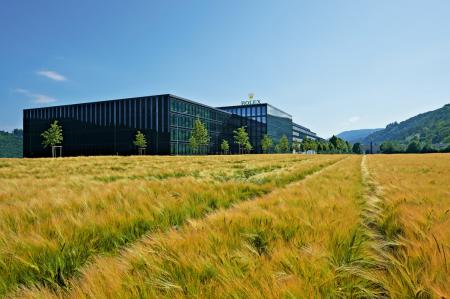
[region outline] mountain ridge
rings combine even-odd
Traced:
[[[365,144],[370,144],[370,142],[379,143],[379,144],[386,141],[396,141],[402,143],[406,143],[413,138],[418,138],[420,142],[435,144],[450,144],[450,104],[447,104],[442,107],[435,110],[424,112],[400,122],[394,122],[387,125],[384,129],[374,132],[366,137],[361,141]]]
[[[336,135],[336,136],[349,142],[352,143],[360,142],[365,138],[376,131],[383,130],[383,128],[376,128],[374,129],[364,129],[350,130],[344,131]]]

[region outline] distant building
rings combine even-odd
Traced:
[[[313,132],[309,129],[296,123],[292,123],[292,140],[296,142],[300,142],[305,138],[309,138],[315,140],[320,139],[322,139],[318,137],[316,133]]]
[[[24,146],[24,157],[41,157],[50,156],[50,151],[43,148],[41,133],[48,128],[51,122],[58,120],[63,129],[63,156],[96,155],[128,155],[137,153],[133,142],[137,129],[145,134],[149,143],[147,154],[168,155],[184,155],[192,153],[188,143],[194,120],[198,117],[207,127],[211,140],[208,153],[212,154],[219,153],[222,140],[227,140],[230,145],[230,153],[238,153],[238,148],[233,139],[233,131],[240,127],[245,126],[255,153],[261,153],[261,140],[264,134],[268,134],[277,142],[285,134],[288,138],[290,143],[299,136],[307,136],[314,139],[317,135],[304,127],[292,122],[292,116],[285,112],[266,103],[260,103],[256,101],[246,102],[242,105],[215,108],[183,98],[169,94],[57,106],[23,110]]]

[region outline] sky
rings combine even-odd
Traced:
[[[450,101],[450,1],[401,1],[353,1],[349,0],[323,1],[259,1],[233,0],[214,1],[144,0],[140,1],[4,0],[0,7],[0,131],[22,127],[22,109],[36,107],[169,93],[213,106],[236,105],[253,93],[254,98],[271,104],[291,114],[296,122],[309,128],[324,138],[345,130],[383,127],[394,121],[401,121],[420,113],[439,108]]]

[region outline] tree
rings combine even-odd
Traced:
[[[355,143],[354,145],[353,143],[352,152],[356,154],[361,154],[363,153],[362,148],[360,143]]]
[[[438,151],[431,145],[433,144],[427,143],[422,147],[421,152],[424,153],[434,153]]]
[[[289,141],[286,135],[283,135],[280,139],[278,144],[279,150],[279,152],[284,153],[289,152],[290,147],[289,145]]]
[[[239,145],[239,154],[241,154],[244,146],[248,143],[249,143],[249,137],[247,132],[246,131],[244,126],[243,126],[234,131],[233,130],[235,143]]]
[[[337,136],[333,135],[329,140],[329,141],[334,148],[337,149],[338,149],[338,144],[339,144],[338,140],[339,138]]]
[[[419,142],[414,140],[415,141],[410,142],[407,147],[406,152],[409,153],[420,153],[421,149]]]
[[[280,152],[281,154],[281,151],[280,144],[276,144],[275,147],[275,152],[279,154]]]
[[[273,141],[271,137],[266,134],[263,137],[262,142],[261,140],[261,145],[263,153],[269,153],[273,145]]]
[[[245,152],[250,153],[253,148],[253,147],[250,142],[248,142],[244,144],[244,148]]]
[[[42,133],[41,135],[43,138],[43,142],[41,143],[45,146],[43,147],[46,148],[49,146],[53,147],[59,145],[63,140],[62,127],[59,125],[57,120],[55,120],[50,126],[50,128]]]
[[[193,128],[191,132],[191,135],[189,139],[189,144],[194,153],[198,152],[199,148],[203,153],[203,149],[209,145],[210,139],[207,128],[206,127],[198,117],[194,122]]]
[[[400,153],[404,152],[404,147],[400,144],[398,142],[392,141],[386,141],[380,145],[380,150],[382,153],[389,154],[396,153]]]
[[[352,152],[352,148],[351,144],[347,141],[345,141],[346,148],[345,151],[348,152]]]
[[[16,136],[22,137],[23,135],[23,130],[21,129],[14,129],[12,132],[13,135]]]
[[[136,147],[138,147],[139,154],[141,154],[144,152],[147,147],[147,141],[145,136],[142,132],[138,131],[137,132],[135,138],[135,139],[133,142]]]
[[[328,140],[333,147],[336,153],[337,152],[341,153],[343,152],[347,152],[352,148],[349,148],[349,144],[347,142],[340,138],[334,135]]]
[[[229,151],[229,144],[227,140],[223,140],[221,144],[221,149],[223,153],[227,154]]]
[[[295,152],[301,152],[301,143],[297,141],[293,141],[292,143],[292,147],[294,151],[295,149]]]

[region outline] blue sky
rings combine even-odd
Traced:
[[[21,127],[23,108],[167,93],[171,93],[214,106],[238,104],[251,92],[260,99],[291,113],[296,121],[325,137],[350,129],[382,127],[393,121],[400,121],[419,113],[439,108],[450,101],[450,1],[343,1],[178,1],[172,0],[150,1],[29,1],[2,1],[0,12],[0,131]]]

